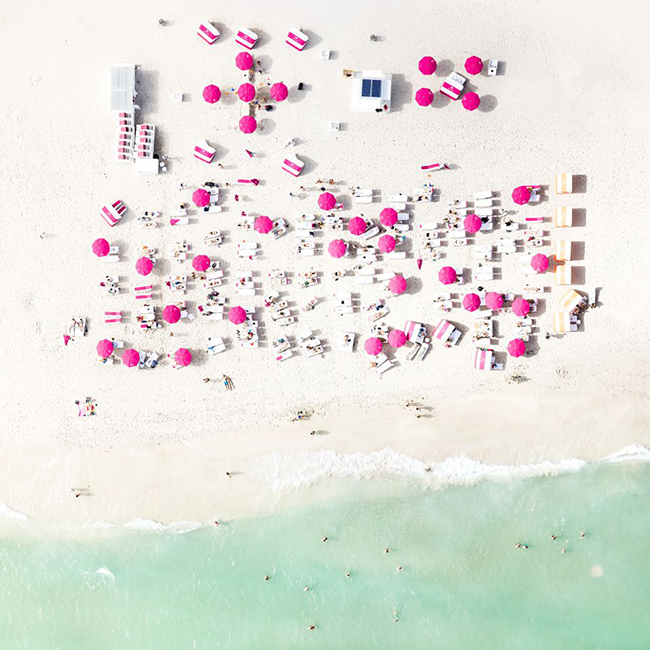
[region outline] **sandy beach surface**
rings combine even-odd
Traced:
[[[597,460],[634,444],[650,446],[648,395],[647,245],[649,232],[642,193],[647,184],[649,126],[645,116],[650,82],[638,69],[647,52],[643,30],[650,10],[640,2],[476,2],[342,3],[288,1],[222,6],[199,1],[186,5],[164,1],[91,6],[67,1],[54,10],[37,2],[0,4],[3,138],[0,246],[2,360],[0,364],[0,501],[33,519],[68,523],[125,522],[141,517],[165,522],[233,517],[267,510],[285,498],[286,489],[310,482],[305,474],[342,475],[333,455],[371,454],[357,473],[423,474],[427,465],[462,456],[493,465],[532,465],[572,458]],[[388,195],[411,191],[429,179],[441,193],[439,201],[414,206],[411,223],[442,222],[447,201],[485,190],[500,192],[504,206],[513,207],[509,194],[520,183],[551,185],[560,171],[580,175],[580,192],[559,198],[551,189],[539,205],[518,210],[515,217],[551,216],[559,204],[581,209],[578,225],[564,234],[579,243],[574,275],[578,291],[600,288],[600,306],[586,313],[580,333],[544,340],[560,290],[549,275],[531,281],[553,289],[544,295],[534,356],[507,360],[504,373],[473,370],[474,346],[468,334],[453,350],[435,344],[424,362],[407,362],[404,349],[394,353],[399,365],[381,377],[368,369],[369,358],[360,347],[352,356],[336,351],[336,336],[343,329],[367,338],[366,316],[336,317],[330,298],[337,289],[358,292],[365,303],[384,294],[380,286],[361,287],[326,277],[332,271],[353,266],[325,256],[298,258],[292,233],[275,241],[236,230],[241,210],[295,222],[297,214],[316,212],[316,179],[335,179],[334,193],[347,206],[342,215],[376,218]],[[240,350],[229,322],[201,320],[145,333],[135,326],[134,263],[143,244],[159,250],[154,304],[161,309],[171,297],[160,288],[171,269],[170,244],[185,239],[194,253],[216,254],[230,276],[250,268],[261,282],[274,267],[295,273],[313,268],[327,274],[315,290],[287,286],[287,297],[298,309],[314,294],[324,299],[290,331],[275,326],[266,310],[257,311],[265,329],[265,346]],[[139,64],[141,117],[157,126],[160,152],[170,156],[169,173],[150,178],[114,161],[116,119],[107,106],[111,64]],[[235,67],[234,31],[245,24],[262,36],[254,53],[265,73],[259,79],[286,82],[290,98],[262,118],[262,131],[246,137],[235,128],[242,108],[231,95],[212,107],[200,98],[206,83],[234,88],[245,79]],[[443,262],[415,263],[419,235],[411,231],[409,259],[377,264],[411,279],[409,293],[390,302],[389,326],[401,328],[408,319],[435,325],[443,315],[432,301],[442,263],[475,268],[471,248],[446,248]],[[501,60],[501,75],[470,77],[470,85],[482,98],[482,108],[470,114],[457,101],[420,108],[412,98],[420,86],[438,90],[445,76],[473,54]],[[126,341],[128,346],[167,354],[184,345],[196,358],[189,368],[174,370],[169,360],[146,372],[98,363],[95,343],[108,335]],[[394,75],[393,110],[388,114],[350,112],[350,83],[342,69],[381,69]],[[197,216],[189,227],[170,228],[167,215],[207,179],[223,184],[252,176],[263,182],[226,191],[221,214]],[[324,356],[276,362],[269,341],[310,327],[327,343]],[[490,288],[519,293],[526,279],[519,272],[525,252],[496,264],[502,275]],[[122,262],[108,266],[90,253],[91,242],[101,235],[120,247]],[[299,141],[292,151],[307,161],[304,175],[294,180],[280,168],[288,139]],[[130,214],[112,231],[99,217],[100,206],[119,197]],[[88,335],[64,347],[61,333],[72,315],[88,318]],[[193,144],[204,138],[214,145],[223,170],[192,159]],[[312,39],[304,53],[293,52],[283,41],[289,27],[303,27]],[[222,28],[222,39],[209,48],[194,34],[200,21],[209,19]],[[260,241],[264,255],[258,261],[238,260],[235,247],[243,238]],[[165,224],[153,230],[139,229],[134,218],[147,210],[161,210]],[[126,293],[109,297],[97,286],[107,272],[119,274]],[[373,187],[384,200],[356,207],[350,186]],[[207,336],[227,337],[231,349],[217,357],[204,356]],[[503,351],[515,328],[512,315],[499,316],[499,349]],[[430,78],[419,74],[416,63],[423,55],[436,57],[440,70]],[[121,326],[104,325],[101,316],[110,307],[132,314]],[[225,245],[205,250],[203,236],[217,227],[228,234]],[[74,400],[97,399],[97,416],[78,418]],[[455,168],[426,177],[419,165],[442,160]],[[473,317],[458,306],[447,318],[466,330]],[[408,399],[431,408],[418,420],[403,406]],[[314,412],[309,422],[290,423],[291,415],[300,408]],[[205,292],[197,287],[186,294],[192,312]],[[235,391],[226,391],[217,380],[225,373],[234,379]],[[73,498],[69,489],[88,487],[93,497]],[[309,188],[303,199],[287,197],[301,184]],[[222,290],[237,305],[233,281]],[[262,306],[262,290],[245,304]],[[331,120],[343,123],[339,133],[327,128]],[[335,235],[328,232],[316,241],[325,246]],[[512,374],[525,376],[524,384],[509,383]],[[185,92],[184,103],[173,102],[173,92]],[[333,51],[329,61],[320,60],[323,47]]]

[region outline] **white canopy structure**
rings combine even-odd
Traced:
[[[135,87],[135,65],[131,64],[123,64],[111,67],[111,86],[110,109],[114,111],[119,111],[131,113],[139,107],[133,103],[137,94]]]
[[[390,111],[391,101],[391,97],[392,75],[376,70],[364,70],[353,72],[352,95],[352,111],[369,112],[382,109],[384,105],[388,106],[387,111]]]

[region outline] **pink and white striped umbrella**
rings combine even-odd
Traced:
[[[378,239],[378,246],[379,250],[383,253],[389,253],[393,251],[396,246],[396,242],[395,238],[390,235],[384,235]]]
[[[376,356],[380,354],[382,350],[383,346],[381,339],[374,337],[370,337],[365,341],[364,345],[364,349],[369,355]]]
[[[380,214],[380,220],[383,225],[387,227],[392,227],[398,220],[398,214],[396,210],[392,208],[388,207],[383,209]]]

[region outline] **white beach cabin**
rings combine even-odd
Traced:
[[[362,112],[372,112],[387,106],[387,111],[390,111],[391,99],[392,75],[376,70],[364,70],[353,72],[352,97],[352,110]]]
[[[131,64],[116,65],[111,67],[110,107],[111,111],[119,111],[129,113],[133,113],[135,109],[140,109],[134,102],[137,95],[135,84],[135,65]]]

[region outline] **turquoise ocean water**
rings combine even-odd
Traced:
[[[383,479],[338,481],[335,502],[285,510],[269,516],[239,520],[182,534],[111,529],[60,535],[25,522],[0,527],[0,647],[4,650],[145,649],[265,649],[316,648],[362,650],[370,648],[411,649],[625,649],[650,648],[650,462],[623,462],[592,465],[562,475],[432,489]]]

